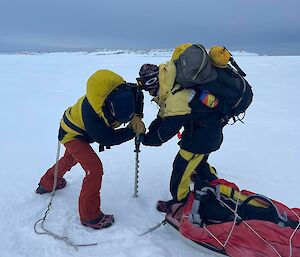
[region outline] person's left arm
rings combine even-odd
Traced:
[[[157,124],[152,123],[155,129],[152,133],[150,132],[144,136],[142,144],[152,146],[159,146],[170,139],[177,134],[181,127],[191,121],[191,109],[189,103],[195,94],[193,90],[187,89],[178,92],[174,94],[172,92],[165,101],[165,106],[164,110],[162,114],[162,118],[157,117]],[[173,88],[176,90],[178,86]]]
[[[153,131],[152,133],[148,133],[144,135],[142,142],[142,144],[146,145],[147,146],[160,146],[176,135],[181,128],[188,120],[190,115],[179,115],[177,116],[173,116],[164,118],[161,123],[157,130]]]

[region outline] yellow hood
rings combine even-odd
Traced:
[[[88,79],[87,86],[86,96],[89,102],[97,114],[102,116],[103,114],[102,109],[104,102],[107,97],[114,89],[120,85],[125,83],[124,79],[122,77],[115,73],[111,71],[107,70],[99,70],[96,72]]]

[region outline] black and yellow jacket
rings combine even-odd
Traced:
[[[127,128],[114,129],[122,124],[116,123],[112,124],[109,120],[109,118],[105,110],[105,100],[111,92],[117,88],[122,88],[122,90],[132,90],[136,97],[136,113],[142,116],[143,106],[143,94],[134,87],[129,87],[121,76],[109,70],[98,70],[88,79],[86,95],[79,99],[76,104],[66,110],[60,123],[59,138],[60,142],[64,144],[76,138],[84,140],[90,143],[95,141],[104,146],[109,146],[116,145],[131,139],[134,137],[133,129]]]
[[[171,61],[166,64],[159,65],[159,91],[158,96],[153,100],[159,105],[160,109],[156,119],[149,125],[149,132],[144,136],[143,145],[159,146],[170,139],[177,134],[180,129],[184,126],[184,130],[179,144],[181,148],[190,152],[200,154],[207,154],[218,149],[223,141],[222,126],[215,126],[216,121],[220,118],[218,113],[214,113],[210,108],[206,107],[202,104],[196,105],[194,108],[192,99],[195,99],[196,91],[192,89],[183,89],[175,93],[176,90],[180,88],[180,85],[175,83],[176,73],[176,67],[173,61]],[[212,126],[209,124],[215,124]]]

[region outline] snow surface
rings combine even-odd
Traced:
[[[66,176],[68,183],[66,188],[56,193],[51,211],[46,222],[46,227],[52,231],[65,236],[77,244],[98,243],[97,246],[81,248],[77,251],[63,242],[44,235],[39,236],[34,233],[33,224],[43,216],[50,198],[49,195],[36,195],[34,191],[40,178],[48,167],[55,161],[59,121],[65,109],[76,102],[79,97],[85,94],[85,84],[89,76],[99,69],[110,69],[120,74],[128,81],[134,82],[140,66],[144,63],[163,63],[169,59],[168,55],[146,55],[142,53],[123,53],[118,54],[74,53],[52,53],[39,55],[17,54],[0,54],[1,129],[0,216],[0,257],[22,257],[111,256],[118,257],[129,256],[148,257],[210,256],[186,244],[164,226],[143,237],[139,235],[163,220],[164,216],[156,211],[155,204],[158,199],[170,199],[168,187],[173,160],[178,150],[177,139],[174,138],[160,147],[142,147],[140,160],[139,197],[134,199],[133,194],[135,156],[133,140],[99,154],[104,166],[105,173],[101,192],[103,212],[115,214],[116,223],[108,229],[97,231],[81,226],[78,216],[77,203],[84,173],[78,164]],[[219,151],[212,153],[209,160],[211,164],[217,168],[220,177],[234,182],[242,188],[261,193],[283,202],[290,207],[300,207],[299,133],[300,117],[299,113],[300,85],[300,57],[275,57],[248,55],[236,56],[237,61],[247,74],[247,78],[254,90],[254,100],[246,115],[245,124],[235,124],[224,129],[224,142]],[[145,97],[145,122],[148,126],[157,113],[157,107],[150,103],[150,97]]]

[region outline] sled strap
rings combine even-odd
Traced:
[[[238,191],[238,195],[236,203],[235,210],[231,209],[228,205],[219,198],[219,202],[223,204],[233,212],[235,217],[233,223],[233,224],[225,242],[223,243],[212,233],[207,229],[205,225],[203,227],[209,234],[212,237],[222,246],[224,250],[231,237],[235,226],[237,221],[237,219],[241,219],[238,214],[237,212],[239,204],[240,196],[240,191]]]
[[[200,227],[202,225],[202,221],[201,217],[199,213],[200,203],[202,197],[208,194],[208,190],[209,191],[215,195],[218,200],[220,199],[220,188],[217,184],[216,189],[216,191],[214,188],[207,186],[209,187],[204,187],[200,190],[196,190],[194,195],[194,199],[191,212],[188,217],[190,222],[195,225]]]
[[[281,215],[277,207],[272,201],[272,200],[265,196],[260,194],[256,194],[249,196],[241,205],[241,206],[246,205],[252,200],[253,200],[257,199],[262,201],[269,205],[269,207],[276,215],[276,216],[278,219],[277,225],[282,226],[280,227],[285,227],[285,225],[288,220],[286,212],[284,212],[282,216],[282,213]]]
[[[205,187],[204,186],[201,190],[197,190],[196,192],[196,196],[198,194],[200,196],[199,200],[200,200],[202,196],[207,195],[209,191],[215,195],[218,200],[220,200],[220,185],[216,185],[215,187],[216,187],[215,189],[209,186]]]
[[[235,215],[247,226],[250,230],[264,242],[272,248],[279,257],[282,257],[278,251],[266,240],[256,231],[245,221],[236,213]],[[234,210],[227,205],[226,203],[221,200],[218,200],[223,204],[230,210],[234,213]]]
[[[238,219],[242,221],[244,225],[245,225],[257,236],[265,243],[270,246],[279,257],[282,257],[278,251],[266,240],[257,232],[245,221],[238,215],[237,211],[238,203],[239,202],[238,200],[235,209],[236,210],[234,210],[223,201],[220,198],[219,201],[222,204],[234,213],[235,217],[233,224],[233,226],[230,231],[228,236],[224,244],[214,235],[204,226],[203,227],[210,235],[211,236],[225,249],[226,246],[233,232],[234,228],[236,224],[236,220]],[[239,201],[240,195],[240,191],[237,192],[239,192],[238,199]],[[289,256],[291,257],[291,255]]]
[[[257,236],[264,242],[272,248],[279,257],[284,257],[282,256],[281,256],[279,252],[272,246],[274,245],[272,245],[267,241],[257,232],[249,225],[246,221],[242,220],[243,223]]]
[[[204,193],[202,191],[196,190],[194,196],[194,201],[192,207],[191,213],[190,213],[188,218],[191,223],[196,225],[200,227],[202,222],[202,221],[201,217],[199,213],[200,203],[201,197],[202,197]]]
[[[209,235],[217,241],[223,248],[224,251],[224,246],[222,242],[212,233],[207,229],[205,225],[203,227]]]
[[[294,236],[298,229],[300,229],[300,218],[298,214],[293,210],[291,209],[294,214],[295,214],[298,219],[298,224],[295,229],[291,235],[289,239],[289,244],[290,252],[289,257],[292,257],[293,250],[292,247],[292,240]]]
[[[163,220],[163,221],[153,227],[149,228],[148,230],[141,234],[140,235],[141,237],[156,230],[157,229],[162,225],[165,225],[166,223],[166,219]]]
[[[236,224],[237,218],[240,216],[237,213],[238,208],[240,199],[240,195],[241,195],[240,191],[238,191],[238,197],[237,197],[235,209],[233,213],[234,213],[234,218],[233,225],[224,244],[224,248],[225,248],[233,232],[234,228]]]

